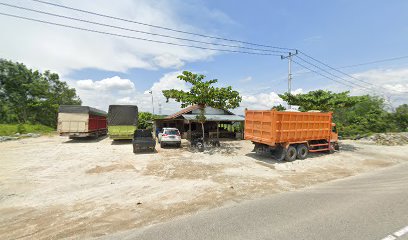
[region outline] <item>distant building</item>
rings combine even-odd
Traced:
[[[218,134],[219,138],[237,138],[242,139],[242,137],[244,118],[233,113],[227,110],[209,107],[205,107],[204,113],[206,120],[204,127],[206,137],[216,138]],[[182,135],[182,138],[190,138],[193,133],[193,136],[202,134],[201,124],[195,119],[200,113],[200,105],[194,105],[161,119],[154,119],[154,129],[156,133],[166,127],[173,127],[179,129]]]

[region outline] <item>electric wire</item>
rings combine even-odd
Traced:
[[[112,25],[96,22],[91,21],[83,19],[71,17],[53,13],[43,11],[14,5],[0,2],[0,5],[4,5],[5,6],[24,10],[57,17],[91,24],[123,30],[146,34],[156,36],[191,42],[205,44],[209,45],[213,45],[225,47],[238,48],[257,51],[265,52],[269,52],[286,53],[281,50],[261,49],[242,46],[208,42],[197,40],[185,38],[178,37],[167,35],[155,33],[152,33],[144,31],[121,27],[120,26]]]
[[[333,77],[340,79],[356,86],[367,89],[368,90],[374,91],[374,90],[362,85],[358,84],[354,82],[338,76],[338,75],[333,74],[330,72],[322,68],[315,64],[311,63],[308,61],[296,55],[295,55],[297,58],[306,63],[326,73]]]
[[[102,31],[85,28],[68,25],[53,22],[37,19],[20,16],[6,13],[0,12],[0,15],[21,19],[37,22],[52,25],[68,28],[84,31],[96,33],[113,36],[131,39],[133,39],[151,42],[157,43],[177,46],[194,48],[206,50],[219,51],[227,52],[240,53],[254,55],[277,56],[281,56],[277,54],[267,53],[252,52],[235,50],[215,48],[203,47],[199,46],[182,44],[151,39],[131,36],[120,34],[113,33]]]
[[[75,8],[60,4],[45,1],[39,0],[32,0],[32,1],[53,6],[61,8],[63,8],[75,11],[89,14],[97,16],[102,17],[113,19],[126,22],[142,25],[169,31],[175,32],[202,37],[232,42],[240,43],[254,46],[271,48],[276,49],[284,50],[289,51],[293,51],[297,49],[281,47],[274,46],[255,43],[244,41],[227,38],[209,35],[180,30],[172,28],[160,26],[132,20],[122,18],[103,14],[86,10]]]
[[[327,76],[319,72],[304,65],[300,63],[295,60],[292,59],[292,63],[293,62],[298,65],[310,71],[323,77],[338,83],[349,87],[354,88],[355,86],[350,85],[343,82],[344,81],[339,81],[333,78]]]
[[[396,57],[384,59],[378,60],[362,63],[361,63],[350,65],[339,67],[337,68],[349,68],[361,66],[374,64],[379,63],[393,61],[404,59],[408,58],[408,56],[399,56],[401,57]]]
[[[380,88],[384,88],[381,86],[379,86],[375,84],[368,82],[365,81],[357,78],[349,74],[335,68],[307,54],[301,51],[298,52],[302,54],[305,56],[310,59],[314,60],[314,61],[319,63],[327,67],[332,70],[342,74],[357,81],[359,81],[369,85],[374,85]],[[392,91],[400,93],[402,92],[396,90],[390,89]]]

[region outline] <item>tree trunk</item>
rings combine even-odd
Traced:
[[[204,124],[204,122],[201,122],[202,130],[202,135],[203,133],[202,138],[204,142],[205,135]]]

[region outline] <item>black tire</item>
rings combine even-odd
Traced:
[[[339,144],[336,142],[334,145],[334,149],[338,151],[339,151]]]
[[[286,149],[282,147],[280,147],[276,148],[276,149],[272,151],[273,155],[273,156],[275,159],[275,160],[280,162],[284,160],[286,155]]]
[[[291,162],[289,161],[293,161],[295,160],[297,156],[297,152],[295,147],[294,146],[290,146],[286,149],[285,160]]]
[[[204,152],[204,147],[203,143],[199,142],[196,143],[196,148],[197,148],[199,152]]]
[[[307,157],[308,153],[308,148],[305,144],[301,144],[296,147],[297,154],[297,158],[300,159],[305,159]]]
[[[164,148],[165,144],[162,142],[160,142],[160,147],[163,148]]]
[[[180,148],[181,147],[181,143],[178,143],[177,146],[177,148]]]

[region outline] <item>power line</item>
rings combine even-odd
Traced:
[[[292,59],[292,63],[293,62],[298,65],[304,68],[321,76],[323,76],[323,77],[333,81],[349,87],[354,88],[354,86],[350,85],[347,84],[341,81],[339,81],[333,78],[327,76],[323,74],[321,74],[321,73],[306,66]]]
[[[341,79],[344,81],[346,81],[356,86],[370,90],[373,90],[371,89],[366,87],[358,84],[354,82],[348,80],[333,74],[330,72],[320,67],[315,64],[309,62],[298,56],[295,56],[304,62],[322,71],[323,71],[333,77]]]
[[[334,71],[338,72],[355,80],[362,82],[366,84],[372,85],[376,85],[377,84],[375,84],[368,82],[364,81],[353,76],[349,74],[332,67],[325,63],[305,53],[301,51],[298,51],[302,54],[310,59],[314,60],[314,61],[319,63],[325,66]],[[396,92],[401,93],[400,91],[392,90],[390,90]],[[382,87],[377,85],[378,88],[382,88]]]
[[[202,37],[207,38],[227,41],[232,42],[240,43],[254,46],[271,48],[289,51],[293,51],[297,49],[290,48],[287,48],[261,44],[248,42],[239,40],[232,39],[221,37],[214,36],[191,32],[180,30],[174,29],[172,28],[155,25],[127,19],[112,16],[94,12],[80,9],[71,7],[64,5],[54,3],[40,0],[32,0],[32,1],[45,4],[76,11],[93,15],[108,18],[127,22],[151,27],[169,31],[175,32]]]
[[[241,53],[253,55],[281,56],[277,54],[253,52],[234,50],[214,48],[203,47],[199,46],[190,45],[175,43],[156,40],[150,39],[131,36],[113,33],[101,31],[90,29],[78,27],[52,22],[31,18],[21,16],[10,14],[0,12],[0,15],[2,15],[31,21],[48,24],[58,26],[85,31],[102,34],[131,39],[133,39],[151,42],[157,43],[177,46],[194,48],[206,50],[218,51],[238,53]]]
[[[350,65],[339,67],[340,68],[349,68],[361,66],[373,64],[384,62],[394,61],[408,58],[408,56],[399,56],[401,57],[396,57],[385,59],[377,60],[369,62],[362,63]]]
[[[32,9],[14,5],[0,2],[0,5],[2,5],[10,7],[24,10],[43,14],[51,16],[73,20],[92,24],[102,26],[119,29],[129,31],[141,33],[151,35],[174,39],[204,44],[235,48],[239,48],[243,49],[259,51],[264,52],[268,52],[287,53],[285,52],[276,50],[266,49],[253,48],[236,45],[231,45],[219,43],[215,43],[196,40],[193,39],[183,38],[167,35],[147,32],[145,31],[138,30],[126,28],[118,26],[95,22],[83,19],[66,16],[48,12]]]

